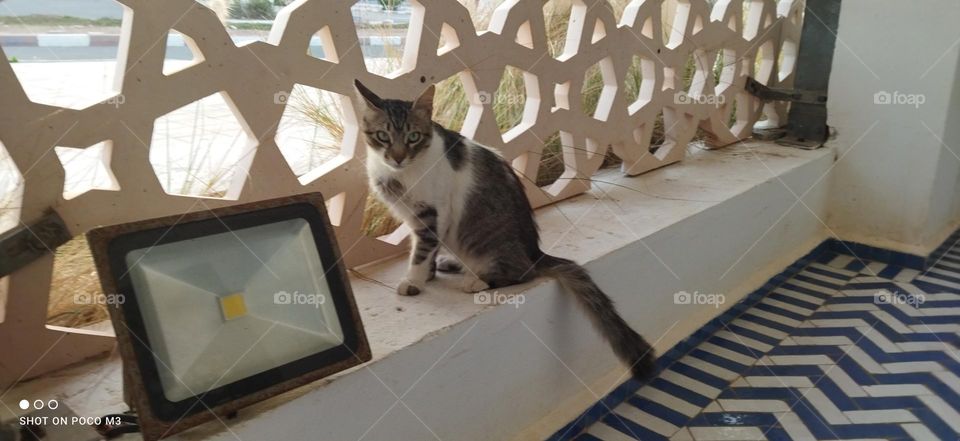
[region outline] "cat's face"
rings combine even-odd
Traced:
[[[366,137],[366,143],[368,147],[368,154],[379,158],[388,166],[398,169],[408,165],[424,150],[429,147],[433,134],[431,117],[435,86],[431,85],[422,95],[412,102],[399,100],[383,99],[375,94],[358,81],[355,81],[355,85],[364,104],[360,124],[361,130]]]

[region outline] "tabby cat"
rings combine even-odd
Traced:
[[[539,245],[538,228],[521,182],[508,163],[498,153],[432,121],[434,86],[430,86],[414,102],[381,98],[356,80],[355,84],[364,105],[361,127],[367,143],[366,167],[372,192],[414,231],[408,270],[398,287],[399,295],[418,295],[438,271],[463,273],[462,290],[470,293],[522,283],[541,275],[556,278],[564,289],[575,294],[614,351],[638,379],[647,377],[654,371],[654,356],[651,346],[619,316],[610,298],[601,291],[581,266],[569,260],[544,254]]]

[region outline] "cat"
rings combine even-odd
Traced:
[[[398,286],[398,295],[418,295],[438,271],[463,273],[462,290],[470,293],[522,283],[541,275],[555,277],[565,290],[573,293],[620,359],[629,366],[634,377],[647,379],[654,371],[654,354],[651,346],[621,318],[609,297],[598,288],[584,268],[572,261],[544,253],[540,248],[538,228],[522,184],[509,163],[498,153],[432,121],[432,111],[435,86],[431,84],[414,102],[381,98],[357,80],[355,84],[363,108],[360,125],[367,144],[366,166],[371,192],[413,231],[408,271]]]

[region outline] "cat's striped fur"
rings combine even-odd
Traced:
[[[521,183],[509,164],[497,153],[431,121],[434,89],[432,85],[414,102],[380,98],[357,80],[356,87],[365,106],[361,126],[367,141],[367,170],[372,191],[414,232],[408,272],[397,288],[400,295],[418,295],[437,271],[463,271],[463,291],[474,292],[526,282],[541,274],[554,277],[581,302],[595,324],[636,377],[647,377],[654,369],[654,356],[651,346],[620,317],[609,297],[601,291],[582,267],[572,261],[548,255],[540,249],[538,231],[530,205]]]

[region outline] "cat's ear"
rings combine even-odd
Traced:
[[[368,107],[375,109],[382,109],[383,105],[383,99],[378,96],[373,92],[365,86],[358,80],[355,80],[355,86],[361,99],[366,103]]]
[[[432,115],[433,103],[435,92],[435,87],[432,83],[421,95],[414,100],[412,107],[414,111],[422,112],[428,118]]]

